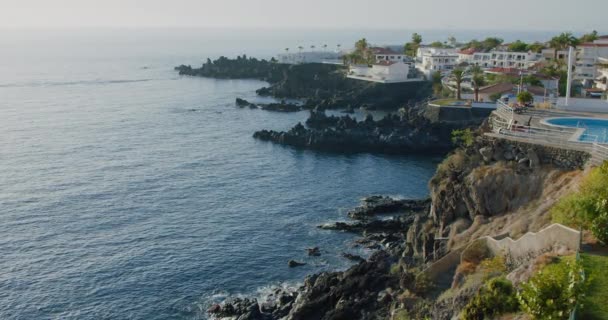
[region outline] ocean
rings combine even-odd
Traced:
[[[351,43],[362,35],[354,31],[317,31],[153,30],[86,30],[0,30],[0,257],[0,319],[205,319],[208,305],[230,296],[259,294],[273,285],[296,285],[309,273],[347,268],[351,263],[339,256],[344,251],[365,255],[370,253],[350,246],[354,235],[316,229],[317,224],[346,219],[345,210],[357,205],[360,198],[374,193],[413,199],[428,196],[427,183],[440,159],[415,156],[393,156],[366,154],[344,155],[295,149],[254,140],[252,132],[262,129],[284,130],[307,118],[306,112],[288,114],[238,108],[233,104],[236,96],[253,101],[271,101],[256,97],[254,90],[267,84],[253,80],[221,80],[181,77],[172,68],[183,63],[198,66],[208,57],[246,55],[268,57],[288,46],[312,42]],[[393,43],[406,36],[372,30],[367,38]],[[320,246],[322,257],[308,258],[304,248]],[[289,259],[305,260],[307,266],[291,269],[286,266]]]

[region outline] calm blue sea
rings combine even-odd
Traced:
[[[353,42],[360,34],[350,31],[295,33],[284,31],[257,33],[251,31],[155,30],[5,31],[0,31],[0,319],[202,319],[209,303],[231,295],[254,294],[271,285],[294,284],[313,272],[346,268],[350,264],[338,256],[343,250],[364,253],[348,247],[352,235],[315,229],[317,224],[345,218],[344,210],[357,204],[359,198],[373,193],[415,198],[427,196],[427,184],[439,159],[370,155],[341,155],[297,150],[254,140],[251,133],[260,129],[286,129],[307,118],[307,113],[286,114],[235,108],[234,97],[256,100],[254,90],[266,84],[258,81],[226,80],[180,77],[171,69],[182,62],[197,65],[208,56],[247,54],[267,57],[287,46],[316,41]],[[313,260],[305,256],[305,247],[320,246],[324,255]],[[304,260],[310,264],[296,269],[286,268],[288,259]],[[378,41],[396,40],[403,36],[378,32]]]

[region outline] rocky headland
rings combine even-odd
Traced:
[[[321,64],[314,63],[297,65],[280,64],[273,61],[240,56],[235,59],[229,59],[223,56],[213,61],[209,59],[199,68],[183,65],[174,68],[182,75],[208,77],[222,79],[256,79],[268,82],[270,86],[261,88],[255,92],[262,96],[271,96],[280,99],[301,99],[304,103],[301,108],[308,109],[318,108],[327,109],[353,109],[364,108],[370,110],[382,109],[387,110],[396,110],[404,105],[428,98],[431,92],[431,83],[422,82],[383,84],[346,78],[346,67],[341,65]]]

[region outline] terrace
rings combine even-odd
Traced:
[[[598,165],[608,159],[608,114],[578,112],[532,108],[524,111],[519,111],[504,102],[499,101],[491,119],[492,132],[486,133],[488,136],[561,148],[588,152],[591,156],[589,165]]]

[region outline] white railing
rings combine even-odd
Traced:
[[[608,160],[608,146],[599,144],[600,143],[594,142],[591,151],[591,155],[590,164],[593,166],[601,166],[604,161]]]
[[[509,122],[513,119],[514,115],[514,109],[499,99],[498,98],[497,103],[496,114],[504,120],[508,122]]]
[[[552,129],[540,127],[527,126],[516,124],[512,121],[507,122],[499,119],[493,118],[492,125],[494,132],[503,135],[518,137],[537,140],[542,140],[548,142],[560,143],[571,142],[572,137],[576,132],[575,128]]]

